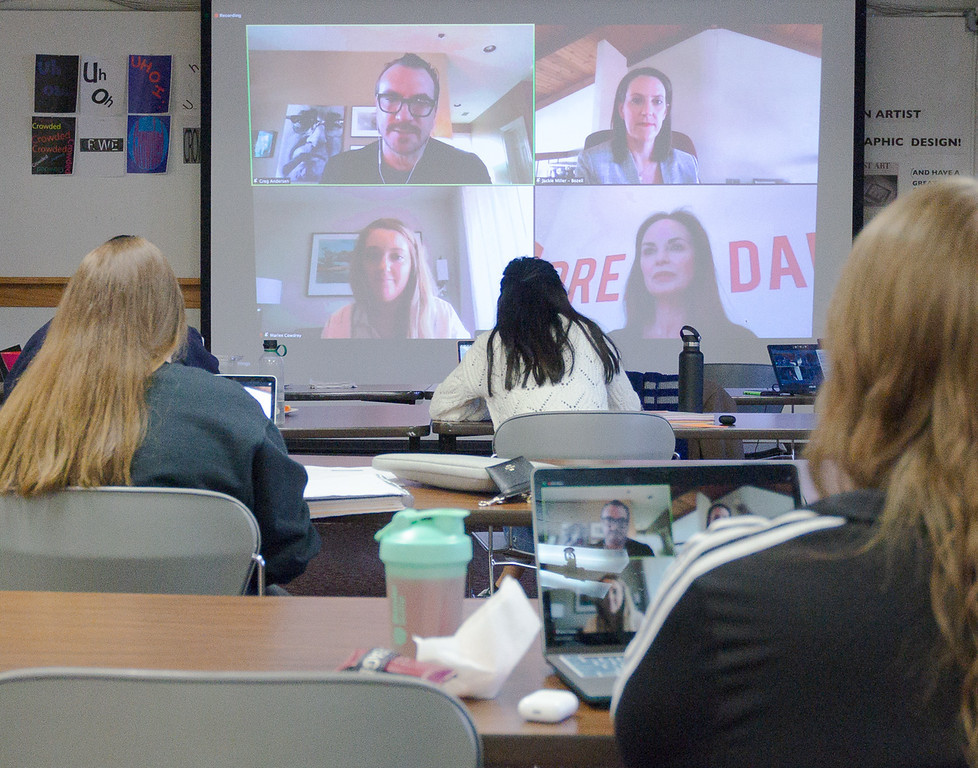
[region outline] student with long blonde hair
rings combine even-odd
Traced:
[[[187,337],[183,298],[177,279],[159,249],[141,237],[115,237],[88,254],[68,283],[43,345],[0,410],[0,491],[33,496],[71,486],[91,487],[113,485],[200,488],[234,495],[253,511],[259,524],[269,583],[285,583],[301,573],[321,546],[302,496],[306,478],[303,468],[289,458],[280,433],[240,385],[196,368],[168,363]]]
[[[822,500],[772,521],[743,515],[715,522],[707,532],[689,541],[632,643],[613,701],[617,740],[625,765],[698,766],[978,766],[978,259],[978,180],[958,179],[927,184],[900,198],[875,217],[857,238],[830,305],[825,339],[831,370],[817,398],[818,425],[805,453]]]

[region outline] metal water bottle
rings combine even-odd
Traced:
[[[679,411],[703,412],[703,387],[704,357],[700,349],[700,335],[693,326],[684,325],[679,333],[683,344],[678,363]]]

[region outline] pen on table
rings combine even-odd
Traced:
[[[743,393],[746,396],[759,396],[761,395],[761,391],[759,390],[744,390]]]

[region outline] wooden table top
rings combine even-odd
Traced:
[[[679,419],[672,423],[676,439],[725,439],[806,440],[815,425],[815,415],[811,413],[735,413],[736,423],[729,427],[722,426],[716,421],[721,413],[703,413],[703,417],[713,422],[709,425],[695,424],[685,424]],[[455,436],[493,435],[492,423],[487,421],[454,422],[434,420],[431,424],[432,432],[439,435]],[[661,415],[668,419],[669,413],[664,411]]]
[[[386,645],[390,639],[385,598],[287,597],[243,597],[123,594],[0,592],[0,669],[53,666],[239,671],[332,670],[341,665],[355,649]],[[577,714],[559,724],[526,723],[517,715],[516,706],[521,697],[541,687],[562,687],[543,660],[538,639],[514,670],[500,694],[493,700],[464,700],[484,741],[486,765],[613,766],[618,764],[609,711],[582,704]],[[472,612],[485,601],[466,600],[466,612]]]

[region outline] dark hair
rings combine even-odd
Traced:
[[[606,383],[610,383],[620,368],[620,355],[614,344],[603,332],[597,324],[574,309],[556,270],[550,262],[530,256],[513,259],[506,267],[500,285],[496,324],[490,334],[488,346],[488,394],[492,396],[493,340],[498,335],[501,341],[505,360],[505,388],[509,390],[526,385],[531,375],[538,386],[548,382],[556,384],[574,369],[574,353],[567,338],[572,324],[580,327],[604,365]],[[570,368],[565,366],[564,351],[570,351]]]
[[[602,506],[601,511],[610,506],[618,507],[625,512],[630,520],[630,509],[628,505],[620,499],[614,499],[607,502]]]
[[[728,321],[720,299],[712,253],[708,235],[695,215],[685,210],[680,209],[670,212],[658,212],[645,219],[638,229],[636,234],[634,258],[625,287],[624,306],[626,321],[625,327],[637,331],[640,335],[644,326],[655,319],[657,310],[657,299],[646,290],[641,264],[641,248],[647,229],[660,220],[672,220],[684,226],[689,233],[694,256],[694,265],[692,283],[689,289],[686,323],[692,325],[705,336],[718,321]]]
[[[409,68],[423,70],[428,73],[433,81],[434,87],[433,99],[437,104],[440,91],[440,85],[437,70],[428,62],[416,54],[412,53],[406,53],[398,58],[389,62],[385,65],[377,79],[377,84],[379,84],[380,80],[387,71],[394,66],[399,65]]]
[[[629,152],[626,141],[627,132],[624,120],[619,111],[624,103],[628,88],[633,80],[642,76],[654,77],[662,82],[666,95],[667,112],[653,145],[651,160],[660,161],[667,160],[672,150],[671,109],[673,97],[673,89],[670,79],[659,70],[649,67],[642,67],[630,71],[623,77],[617,88],[613,107],[611,124],[612,134],[611,144],[614,159],[619,164],[625,162]]]

